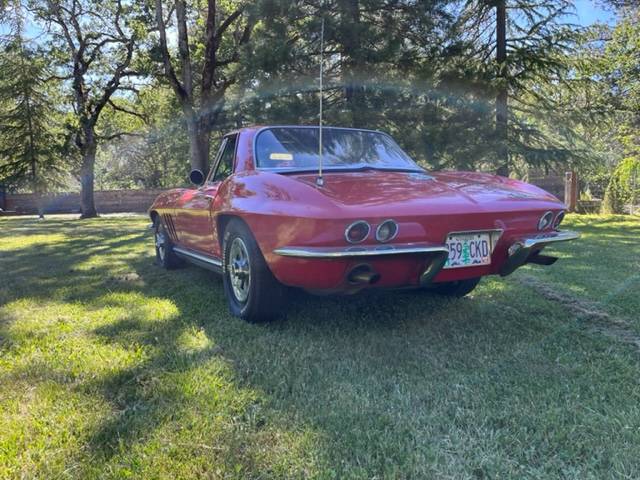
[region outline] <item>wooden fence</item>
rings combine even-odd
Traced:
[[[60,213],[80,213],[80,202],[79,193],[63,193],[38,196],[30,193],[20,194],[12,194],[6,193],[4,210],[18,214],[37,214],[39,202],[45,214]],[[162,189],[151,189],[149,190],[112,190],[95,192],[95,204],[99,213],[136,212],[146,212]]]
[[[542,188],[555,196],[560,200],[566,203],[565,196],[565,176],[557,174],[545,175],[530,175],[527,182]]]

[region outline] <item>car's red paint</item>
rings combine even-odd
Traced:
[[[348,291],[354,287],[346,281],[346,274],[356,264],[367,263],[380,274],[379,287],[418,286],[420,275],[431,261],[430,256],[422,254],[329,259],[301,258],[279,255],[273,251],[284,246],[311,247],[346,247],[345,227],[355,220],[364,219],[374,227],[390,217],[399,224],[399,232],[392,244],[421,243],[442,245],[450,232],[502,230],[502,234],[492,254],[491,265],[442,270],[435,277],[435,282],[451,281],[498,273],[508,256],[507,250],[519,237],[538,234],[537,223],[545,211],[560,212],[565,207],[557,198],[539,188],[520,181],[483,173],[468,172],[412,173],[380,171],[326,172],[322,188],[316,185],[316,173],[280,174],[256,169],[253,148],[255,136],[259,129],[255,127],[239,130],[233,174],[223,181],[198,188],[176,189],[161,194],[150,209],[152,216],[160,215],[164,222],[171,220],[175,226],[175,245],[221,261],[221,238],[225,220],[232,216],[241,218],[250,228],[274,276],[283,284],[315,291]],[[362,245],[379,245],[371,234]]]

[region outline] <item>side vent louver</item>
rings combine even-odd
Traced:
[[[178,238],[177,233],[172,217],[168,214],[165,214],[162,216],[164,224],[170,237],[173,242],[177,242]]]

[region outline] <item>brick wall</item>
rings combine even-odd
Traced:
[[[146,212],[157,196],[164,190],[158,189],[151,190],[123,190],[95,191],[95,199],[96,207],[99,213],[136,212]],[[41,196],[41,202],[45,213],[79,213],[80,207],[79,193],[61,193],[59,194]],[[24,214],[35,214],[38,210],[36,196],[32,194],[6,194],[6,210]]]
[[[95,198],[96,207],[99,213],[136,212],[146,212],[162,189],[152,189],[150,190],[123,190],[95,191]],[[79,213],[79,193],[62,193],[60,194],[43,196],[41,200],[44,208],[44,213]],[[34,214],[38,212],[36,195],[31,194],[6,194],[5,205],[5,210],[14,211],[20,214]],[[542,188],[553,194],[564,202],[564,177],[560,175],[530,175],[529,182]]]

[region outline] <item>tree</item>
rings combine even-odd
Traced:
[[[462,12],[459,27],[460,35],[468,40],[470,60],[484,65],[484,81],[495,93],[495,134],[493,141],[495,151],[493,161],[498,173],[505,175],[511,170],[516,159],[520,159],[532,165],[545,165],[557,161],[565,161],[571,152],[548,139],[540,123],[550,124],[556,107],[551,99],[540,93],[540,85],[562,82],[571,66],[567,61],[567,55],[571,49],[577,34],[568,21],[573,7],[572,2],[565,0],[550,2],[546,0],[468,0]]]
[[[497,160],[498,162],[497,175],[509,176],[509,164],[507,140],[508,140],[508,110],[507,59],[507,17],[506,0],[496,0],[495,4],[496,26],[496,56],[498,84],[497,88],[495,112],[496,136],[498,140]]]
[[[182,185],[188,176],[189,166],[183,159],[188,158],[189,144],[177,99],[170,87],[153,82],[142,87],[134,105],[127,105],[122,99],[119,104],[128,109],[135,109],[142,114],[145,121],[113,110],[103,117],[103,131],[136,131],[139,135],[134,138],[126,137],[101,145],[98,151],[96,163],[96,183],[100,189],[153,188],[166,188]]]
[[[58,69],[57,79],[66,81],[71,93],[74,120],[73,131],[75,144],[80,153],[81,161],[79,176],[81,187],[81,218],[97,217],[94,199],[94,171],[97,146],[101,138],[97,130],[100,117],[105,107],[118,109],[112,98],[117,91],[134,88],[126,80],[139,73],[131,69],[136,43],[142,34],[141,26],[133,16],[135,4],[124,3],[120,0],[48,0],[44,2],[34,2],[31,6],[37,18],[49,26],[50,43],[49,47]],[[113,138],[122,134],[116,133],[106,138]]]
[[[245,67],[241,85],[255,95],[236,107],[236,113],[245,121],[257,123],[310,123],[316,121],[318,113],[318,71],[321,18],[325,20],[324,62],[325,66],[325,118],[327,123],[358,127],[381,128],[397,133],[401,143],[419,158],[438,163],[438,148],[451,148],[452,143],[441,139],[438,129],[448,129],[450,125],[432,113],[450,111],[445,102],[457,103],[445,90],[454,86],[441,72],[449,68],[457,40],[451,36],[452,16],[448,9],[451,2],[440,0],[393,2],[381,2],[377,0],[317,0],[313,1],[279,0],[261,4],[260,17],[264,19],[254,33],[252,47],[242,60]]]
[[[621,161],[614,171],[607,187],[603,201],[602,208],[603,213],[616,214],[625,213],[625,207],[629,205],[632,210],[640,197],[640,158],[634,157],[630,157]]]
[[[19,3],[15,2],[5,12],[11,31],[0,47],[0,71],[4,72],[0,80],[0,182],[14,189],[27,188],[36,193],[42,193],[60,186],[65,178],[67,164],[63,157],[63,136],[59,121],[61,116],[54,103],[60,99],[56,96],[55,85],[45,83],[47,72],[47,62],[42,53],[28,44],[24,36],[22,13]]]
[[[624,120],[618,124],[617,137],[623,146],[626,155],[640,158],[640,30],[640,7],[625,9],[622,18],[613,30],[611,37],[604,50],[604,85],[606,85],[609,103],[623,116]]]
[[[249,13],[248,4],[239,2],[216,2],[216,0],[207,0],[205,9],[199,9],[197,4],[190,9],[185,0],[175,0],[174,8],[169,11],[169,19],[165,18],[162,0],[155,0],[155,17],[159,38],[158,48],[164,76],[175,93],[184,114],[190,141],[190,164],[193,169],[207,170],[210,146],[210,132],[222,110],[227,90],[237,81],[237,72],[232,68],[239,62],[242,47],[248,43],[256,19]],[[174,13],[178,39],[178,69],[174,65],[167,39],[167,27]],[[204,25],[204,30],[199,30],[199,22]]]

